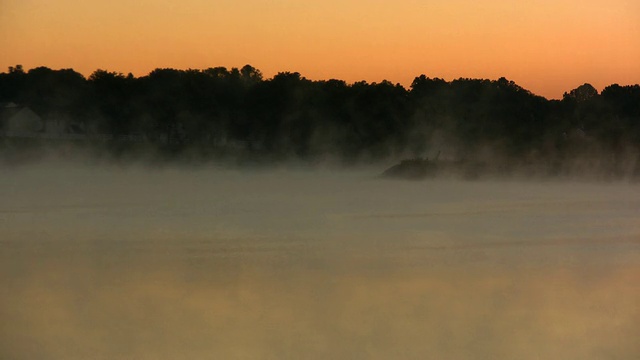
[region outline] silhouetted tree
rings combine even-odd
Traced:
[[[574,89],[568,93],[564,93],[563,98],[570,99],[580,102],[586,101],[598,95],[597,90],[590,84],[586,83]]]

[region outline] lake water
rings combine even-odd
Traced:
[[[602,183],[438,180],[417,182],[375,180],[376,170],[341,171],[193,169],[92,166],[49,164],[0,169],[0,359],[579,359],[640,359],[640,184]]]

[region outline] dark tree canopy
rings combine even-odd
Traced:
[[[566,93],[561,101],[549,100],[535,95],[505,78],[494,80],[461,78],[451,81],[419,75],[408,88],[386,81],[376,83],[358,82],[351,84],[338,80],[310,81],[297,72],[281,72],[266,80],[259,70],[249,65],[237,68],[214,67],[202,70],[155,69],[147,75],[140,77],[99,69],[86,78],[71,69],[53,70],[42,66],[26,71],[17,64],[0,75],[0,104],[13,103],[28,107],[49,122],[63,120],[78,123],[88,133],[143,137],[151,145],[176,152],[196,150],[206,156],[237,154],[275,159],[297,158],[310,159],[327,156],[348,161],[370,161],[380,159],[432,155],[442,150],[457,159],[477,158],[488,148],[509,161],[543,161],[552,162],[578,152],[615,159],[640,147],[640,85],[610,85],[599,93],[591,84],[584,84]]]
[[[574,89],[569,92],[570,93],[566,93],[562,96],[566,99],[572,99],[578,102],[583,102],[588,100],[598,95],[597,90],[590,84],[586,83]]]

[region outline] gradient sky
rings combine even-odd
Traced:
[[[600,90],[611,83],[628,84],[640,83],[640,1],[636,0],[397,0],[315,0],[305,1],[283,0],[99,0],[0,0],[0,70],[20,63],[27,69],[39,66],[54,68],[72,68],[87,76],[98,68],[141,76],[158,67],[191,68],[199,69],[218,66],[235,67],[251,64],[269,77],[280,71],[296,71],[313,80],[336,78],[350,82],[364,80],[372,82],[386,79],[408,86],[415,76],[423,74],[448,80],[463,77],[498,79],[502,75],[539,95],[555,98],[587,81]]]

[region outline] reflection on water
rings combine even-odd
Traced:
[[[640,223],[640,188],[627,184],[524,183],[512,182],[395,182],[371,180],[365,172],[241,172],[226,170],[156,170],[61,167],[12,169],[0,178],[0,320],[0,358],[5,359],[329,359],[638,359],[640,351]]]

